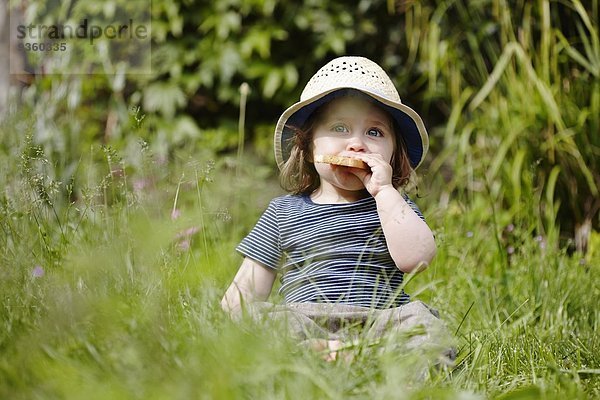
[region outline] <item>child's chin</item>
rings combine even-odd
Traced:
[[[350,172],[348,168],[342,167],[343,169],[336,170],[333,175],[327,174],[329,175],[327,180],[339,188],[344,190],[351,191],[358,191],[365,190],[365,187],[362,181],[355,175]]]
[[[344,182],[340,185],[341,188],[348,191],[360,191],[365,190],[365,187],[363,183],[357,178],[356,177],[356,181],[352,180],[348,180]]]

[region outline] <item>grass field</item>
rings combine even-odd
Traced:
[[[255,167],[241,171],[235,158],[206,159],[180,158],[168,164],[153,156],[142,154],[136,170],[109,150],[96,149],[88,156],[105,162],[88,161],[82,156],[76,181],[62,183],[55,173],[57,162],[22,138],[8,140],[4,131],[1,184],[0,243],[2,309],[0,313],[0,398],[5,399],[304,399],[308,398],[429,399],[580,399],[600,397],[600,308],[600,237],[594,233],[588,255],[570,255],[555,246],[556,238],[534,235],[534,222],[512,222],[506,213],[491,206],[484,196],[475,198],[468,207],[452,200],[447,208],[432,207],[423,210],[437,238],[438,255],[427,271],[410,279],[406,291],[439,309],[457,340],[458,356],[455,367],[435,373],[421,382],[412,376],[419,359],[397,352],[393,343],[384,344],[379,350],[360,352],[352,362],[325,362],[315,353],[299,347],[273,326],[231,322],[221,311],[218,302],[242,259],[233,251],[240,238],[250,229],[271,197],[280,193],[270,169],[248,159]]]

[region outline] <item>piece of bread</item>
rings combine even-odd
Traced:
[[[369,170],[369,166],[361,160],[354,158],[345,156],[331,155],[315,155],[314,160],[315,163],[325,163],[344,166],[359,168]]]

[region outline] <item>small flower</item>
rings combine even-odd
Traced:
[[[200,231],[200,228],[198,227],[192,227],[178,233],[176,237],[179,238],[188,238]]]
[[[474,236],[474,233],[472,231],[468,231],[466,234],[467,237],[470,238]]]
[[[510,233],[513,232],[515,227],[514,224],[510,223],[512,224],[510,224],[505,228],[506,232]]]
[[[144,189],[149,186],[149,180],[147,179],[137,179],[133,181],[133,188],[135,192],[140,192]]]
[[[174,220],[178,218],[181,214],[181,211],[178,209],[173,208],[171,212],[171,219]]]
[[[183,240],[178,243],[177,246],[181,251],[185,251],[189,250],[190,246],[190,240],[188,239],[184,240]]]
[[[193,226],[176,234],[176,244],[177,248],[181,251],[186,251],[190,249],[191,245],[191,237],[200,231],[200,227]]]
[[[537,243],[538,241],[538,245],[541,249],[545,249],[546,247],[546,241],[545,241],[543,236],[541,235],[539,235],[534,238],[534,239]]]
[[[32,271],[32,276],[35,278],[39,278],[44,276],[45,272],[43,268],[40,266],[38,265],[34,267]]]
[[[512,246],[509,246],[507,249],[507,253],[510,255],[514,254],[515,250],[516,249]]]

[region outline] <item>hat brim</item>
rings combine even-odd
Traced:
[[[377,101],[381,107],[391,115],[396,121],[407,147],[408,158],[414,170],[422,163],[429,146],[428,136],[423,122],[419,115],[411,108],[401,103],[389,100],[363,88],[339,87],[321,93],[308,99],[298,102],[286,109],[279,119],[275,129],[274,144],[275,158],[280,170],[290,156],[293,143],[294,130],[289,127],[301,128],[312,113],[322,105],[338,97],[344,96],[349,88],[365,94]]]

